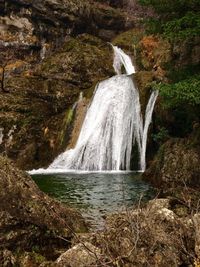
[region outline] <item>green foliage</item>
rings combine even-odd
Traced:
[[[176,107],[180,106],[184,104],[193,106],[196,105],[200,105],[200,75],[196,75],[184,80],[180,81],[176,83],[170,84],[160,84],[154,85],[154,88],[158,89],[163,99],[164,106],[168,108]]]
[[[169,135],[169,131],[164,127],[161,127],[157,133],[153,134],[153,137],[152,135],[154,142],[155,142],[159,144],[159,145],[161,144],[168,139]]]
[[[176,54],[174,53],[173,61],[167,63],[165,67],[167,71],[167,77],[170,82],[169,84],[163,83],[153,83],[152,88],[158,89],[160,93],[160,104],[167,114],[166,121],[159,123],[160,127],[158,132],[154,134],[153,138],[158,144],[162,143],[162,139],[165,139],[168,133],[163,126],[166,126],[171,136],[184,137],[193,131],[193,123],[199,122],[200,114],[200,64],[196,65],[185,65],[191,62],[195,62],[191,59],[185,60],[184,68],[180,67],[184,61],[183,57],[180,65],[176,64]],[[179,45],[181,54],[181,47],[188,51],[183,51],[184,56],[187,54],[191,58],[193,49],[197,45],[196,38],[200,36],[200,0],[138,0],[141,4],[152,7],[155,12],[148,20],[147,24],[148,32],[155,34],[159,33],[165,38],[169,39],[172,44],[174,44],[174,48],[178,48]]]
[[[192,12],[188,12],[186,15],[178,19],[174,19],[170,21],[163,25],[163,32],[166,37],[172,38],[185,39],[189,37],[200,36],[200,15]]]
[[[163,33],[165,37],[176,39],[182,39],[190,37],[199,36],[200,34],[200,0],[138,0],[141,4],[153,7],[156,12],[158,16],[157,18],[150,18],[147,23],[149,31],[152,33]]]
[[[168,71],[167,77],[172,83],[176,83],[182,80],[186,80],[187,79],[200,73],[200,64],[193,65],[193,64],[191,65],[186,65],[185,67],[181,68],[178,69],[173,67],[173,65],[166,66],[166,68]]]
[[[142,5],[151,6],[153,7],[158,14],[166,14],[168,17],[173,16],[182,16],[189,11],[195,11],[200,10],[200,1],[198,0],[139,0],[139,1]]]

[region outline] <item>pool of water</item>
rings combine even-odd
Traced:
[[[89,222],[92,228],[100,228],[103,226],[104,220],[107,214],[119,211],[126,206],[130,206],[136,204],[142,195],[144,201],[149,199],[154,196],[153,188],[147,183],[141,180],[140,174],[136,173],[77,173],[73,172],[73,173],[46,174],[40,175],[32,175],[33,178],[40,188],[41,190],[65,203],[68,203],[70,206],[78,208],[82,214]]]

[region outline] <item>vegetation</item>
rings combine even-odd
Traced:
[[[192,105],[190,106],[200,105],[200,75],[194,75],[196,76],[192,76],[187,79],[171,84],[166,84],[162,83],[155,86],[159,90],[161,95],[164,99],[164,103],[165,107],[169,108],[178,107],[184,105]]]
[[[192,131],[194,123],[199,121],[200,113],[200,77],[199,50],[199,43],[196,41],[200,35],[200,0],[138,0],[143,5],[152,7],[155,13],[152,17],[148,19],[147,26],[148,32],[152,34],[160,35],[170,41],[172,52],[172,59],[169,64],[165,66],[167,80],[158,83],[153,82],[152,87],[160,91],[161,100],[161,104],[168,113],[172,119],[172,124],[170,134],[183,137]],[[160,140],[162,136],[166,134],[163,130],[155,135]],[[161,128],[164,125],[160,125]]]
[[[182,38],[198,36],[200,35],[200,4],[199,0],[158,0],[138,0],[141,4],[153,7],[159,18],[151,18],[149,21],[149,30],[154,33],[158,32],[163,34],[168,37],[173,38]]]

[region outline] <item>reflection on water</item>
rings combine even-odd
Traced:
[[[100,228],[103,224],[104,218],[108,213],[118,211],[125,206],[130,206],[137,202],[142,194],[144,199],[149,199],[153,197],[153,190],[150,185],[140,179],[140,174],[132,173],[75,173],[39,175],[34,175],[32,176],[42,191],[43,191],[60,200],[78,208],[86,219],[88,219],[92,226]]]

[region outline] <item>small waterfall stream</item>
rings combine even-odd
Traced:
[[[77,143],[74,149],[68,150],[58,156],[48,168],[47,172],[51,170],[55,172],[59,169],[68,170],[101,171],[107,171],[112,170],[116,171],[123,170],[131,170],[131,157],[134,152],[133,149],[137,144],[139,155],[139,170],[144,171],[146,167],[146,150],[148,130],[150,124],[155,103],[158,95],[158,91],[153,91],[147,104],[144,122],[142,116],[138,89],[133,82],[131,74],[135,73],[135,69],[129,56],[123,52],[120,48],[113,46],[114,54],[114,59],[113,66],[117,75],[101,82],[97,86],[91,104],[88,109]],[[126,74],[121,74],[122,67],[124,67]]]

